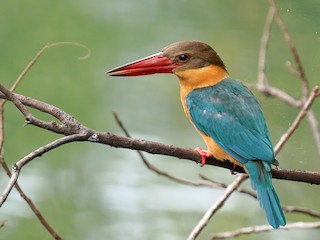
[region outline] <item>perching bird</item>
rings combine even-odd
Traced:
[[[216,52],[207,44],[197,41],[184,41],[171,44],[158,53],[111,70],[106,73],[112,76],[135,76],[159,73],[173,73],[180,79],[180,94],[184,112],[206,143],[208,152],[198,148],[198,152],[202,155],[202,163],[204,164],[207,156],[212,156],[221,161],[228,160],[243,167],[250,177],[252,187],[257,191],[261,206],[264,210],[270,225],[274,228],[285,225],[286,221],[278,197],[272,184],[271,164],[277,165],[269,132],[261,107],[254,95],[243,85],[230,77],[223,62]]]

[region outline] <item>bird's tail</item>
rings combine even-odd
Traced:
[[[278,228],[280,225],[283,226],[287,223],[281,207],[280,202],[274,188],[272,184],[271,168],[270,164],[262,161],[256,161],[248,161],[245,165],[246,170],[250,176],[251,182],[252,187],[257,191],[258,198],[260,201],[260,205],[264,210],[266,214],[269,224],[274,228]]]

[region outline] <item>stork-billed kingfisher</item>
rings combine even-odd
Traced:
[[[171,44],[158,53],[113,69],[107,72],[110,76],[135,76],[159,73],[174,73],[180,80],[180,95],[185,114],[206,143],[208,151],[197,149],[202,157],[203,165],[207,157],[211,156],[222,161],[228,160],[243,167],[250,177],[252,187],[257,191],[261,206],[264,210],[270,225],[274,228],[285,225],[286,221],[278,197],[272,184],[271,164],[278,166],[278,162],[275,158],[268,128],[260,105],[255,97],[247,87],[230,77],[222,60],[210,46],[202,42],[196,41],[184,41]]]

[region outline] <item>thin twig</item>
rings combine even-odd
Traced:
[[[315,142],[319,156],[320,156],[320,136],[319,121],[317,120],[315,115],[313,111],[311,110],[310,109],[307,115],[307,117],[310,127],[311,127],[311,131],[314,137]]]
[[[78,59],[86,59],[90,54],[90,49],[83,45],[78,43],[66,42],[56,42],[58,43],[47,44],[41,49],[29,63],[22,72],[16,80],[9,90],[2,88],[2,92],[5,93],[23,114],[27,120],[31,115],[24,105],[16,98],[12,94],[11,92],[15,91],[18,86],[21,82],[25,75],[29,72],[32,67],[40,57],[45,50],[55,46],[62,45],[73,45],[87,49],[87,55]],[[41,223],[51,235],[54,239],[58,240],[62,240],[62,238],[53,228],[47,221],[33,202],[24,192],[17,182],[15,186],[21,197],[24,199]],[[3,113],[6,100],[1,99],[0,104],[1,123],[0,138],[0,161],[3,168],[6,172],[10,179],[11,177],[11,173],[9,168],[3,156],[4,129]]]
[[[226,232],[223,232],[211,235],[211,240],[222,239],[226,239],[238,237],[245,235],[256,233],[275,231],[271,226],[267,225],[262,225],[260,226],[256,226],[248,227]],[[311,229],[320,228],[320,222],[297,222],[295,223],[288,223],[286,226],[282,227],[282,226],[277,230],[283,230],[304,229]]]
[[[62,240],[63,239],[53,228],[44,217],[40,211],[33,202],[24,192],[18,183],[17,181],[16,184],[14,186],[19,193],[22,198],[24,199],[36,216],[40,222],[51,235],[54,239],[58,240]],[[11,172],[8,166],[4,160],[3,157],[0,157],[0,162],[2,166],[9,178],[11,178]]]
[[[310,209],[302,207],[290,206],[283,206],[283,210],[286,212],[291,213],[300,213],[302,214],[312,216],[310,217],[320,218],[320,212],[318,211],[317,211]]]
[[[293,133],[298,127],[304,117],[306,116],[314,101],[319,95],[320,90],[318,86],[316,86],[312,91],[298,115],[292,124],[287,131],[287,132],[282,135],[279,141],[275,147],[275,153],[278,153],[284,145],[288,140]]]
[[[270,36],[271,29],[274,16],[275,12],[274,8],[270,7],[269,8],[269,9],[265,22],[263,33],[261,39],[259,55],[258,68],[258,79],[257,81],[259,85],[265,86],[269,85],[266,77],[266,64],[267,52]]]
[[[216,185],[208,181],[193,181],[183,178],[178,177],[170,174],[158,168],[154,165],[149,162],[144,155],[140,150],[136,150],[140,158],[143,162],[146,167],[151,171],[161,176],[163,176],[175,182],[176,182],[187,185],[195,186],[200,187],[198,186],[212,187],[216,187]],[[131,138],[131,136],[116,112],[112,112],[116,122],[122,130],[127,137]]]
[[[302,106],[302,102],[303,101],[294,99],[294,98],[285,92],[277,88],[270,85],[252,84],[245,84],[251,89],[253,89],[258,91],[268,96],[276,97],[277,98],[291,106],[296,107],[300,107]]]
[[[308,208],[293,206],[282,206],[282,208],[285,212],[290,213],[299,213],[311,216],[312,217],[320,218],[320,212]],[[228,186],[227,184],[216,181],[205,176],[201,174],[199,174],[201,178],[205,180],[210,182],[217,187],[222,188],[227,188]],[[254,198],[257,199],[257,195],[255,192],[245,189],[238,188],[237,191],[238,192],[244,194],[245,194]]]
[[[230,196],[240,185],[242,182],[248,178],[248,176],[244,174],[241,174],[237,176],[237,177],[226,189],[223,195],[208,209],[202,218],[190,234],[187,239],[190,240],[194,240],[198,236],[208,223],[212,217],[217,211],[217,210],[221,208],[225,202]]]
[[[22,72],[17,79],[13,85],[10,90],[11,91],[13,92],[24,77],[30,70],[32,67],[37,61],[43,53],[46,50],[52,47],[64,45],[71,45],[80,47],[86,49],[87,53],[86,55],[78,58],[79,60],[83,60],[89,57],[91,53],[91,50],[86,46],[82,44],[75,42],[57,42],[53,43],[47,43],[35,56],[29,63]]]
[[[287,44],[290,49],[294,59],[297,65],[297,69],[299,78],[301,80],[302,86],[302,99],[306,101],[308,94],[309,90],[308,81],[300,58],[296,47],[295,46],[287,28],[279,13],[274,0],[269,0],[269,2],[270,6],[274,9],[275,13],[276,21],[282,33]]]
[[[5,189],[0,197],[0,208],[2,205],[6,200],[9,194],[13,187],[16,183],[19,176],[21,170],[24,165],[31,161],[35,158],[41,156],[45,153],[64,144],[76,141],[82,141],[87,137],[82,134],[75,134],[73,135],[65,136],[49,143],[35,150],[24,157],[13,165],[12,169],[12,173],[9,181]]]
[[[220,182],[217,181],[207,177],[208,176],[202,175],[204,174],[199,174],[200,177],[205,180],[212,183],[215,187],[223,188],[227,188],[228,186],[227,184]],[[238,188],[237,191],[240,193],[246,194],[256,199],[257,199],[257,194],[255,192],[245,189]]]
[[[15,97],[13,92],[7,89],[1,84],[0,85],[0,90],[7,98],[7,99],[11,101],[23,115],[26,119],[28,119],[30,115],[30,113],[27,109],[21,102],[18,98]]]

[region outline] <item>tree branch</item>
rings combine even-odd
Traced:
[[[286,133],[283,134],[280,140],[276,146],[275,147],[275,153],[278,153],[293,133],[298,127],[302,120],[307,114],[316,98],[319,96],[320,92],[320,90],[318,86],[315,86],[310,95],[306,101],[300,112],[296,118],[293,123],[289,128]]]
[[[276,21],[282,33],[287,44],[290,49],[294,59],[297,65],[297,70],[298,76],[301,81],[302,85],[302,97],[304,101],[307,98],[309,90],[308,84],[308,80],[305,73],[303,66],[296,47],[295,46],[286,26],[281,17],[279,13],[274,0],[269,0],[269,2],[270,6],[274,9],[275,13]]]
[[[139,150],[154,154],[165,155],[175,157],[179,159],[191,160],[197,163],[201,161],[201,156],[195,150],[182,148],[156,142],[130,138],[116,135],[108,132],[98,132],[83,125],[70,115],[54,106],[35,99],[14,93],[13,92],[10,98],[16,98],[24,105],[34,108],[51,115],[58,119],[61,123],[51,122],[45,122],[27,114],[28,116],[27,123],[49,130],[53,132],[66,135],[81,134],[79,135],[86,136],[77,141],[87,141],[109,145],[109,146],[119,148],[126,148],[134,150]],[[309,183],[316,184],[320,184],[320,173],[310,171],[283,169],[277,168],[272,171],[274,179],[275,178]],[[208,158],[206,164],[233,170],[233,164],[228,161],[223,162],[212,158]],[[234,170],[240,173],[245,173],[244,169],[238,166]],[[0,98],[4,98],[10,100],[6,95],[0,93]],[[0,89],[4,88],[1,84]]]
[[[225,202],[235,190],[239,187],[242,182],[248,178],[248,176],[244,174],[241,174],[227,187],[223,195],[209,208],[200,221],[192,231],[188,237],[187,240],[195,240],[202,230],[203,230],[217,210],[221,208]]]
[[[211,240],[221,239],[225,239],[239,237],[243,235],[246,235],[256,233],[268,232],[273,231],[277,231],[268,225],[262,225],[260,226],[256,226],[248,227],[226,232],[223,232],[211,235]],[[307,228],[311,229],[316,228],[320,228],[320,222],[312,222],[308,223],[304,222],[298,222],[294,223],[289,223],[285,225],[287,226],[281,226],[278,230],[302,229],[307,229]]]
[[[40,222],[51,235],[54,239],[58,240],[62,240],[63,239],[53,228],[47,221],[33,202],[25,193],[17,182],[16,182],[14,186],[19,193],[22,198],[26,201],[30,208],[34,213]],[[3,157],[0,157],[0,162],[3,168],[7,174],[10,179],[12,175],[10,170],[8,166],[4,160]]]
[[[265,22],[263,33],[261,39],[259,55],[258,68],[258,81],[257,79],[258,85],[264,86],[268,86],[268,82],[266,76],[266,64],[267,52],[269,41],[272,24],[275,12],[275,8],[269,7],[269,9]]]
[[[64,144],[76,141],[80,141],[85,139],[88,136],[81,134],[75,134],[73,135],[65,136],[39,148],[30,153],[14,164],[12,168],[12,173],[9,181],[1,196],[0,197],[0,208],[6,200],[13,187],[16,183],[19,176],[21,170],[24,165],[31,161],[35,158],[41,156],[45,153]]]

